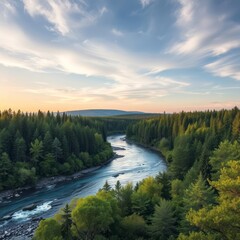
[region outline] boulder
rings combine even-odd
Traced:
[[[31,204],[21,209],[24,211],[30,211],[36,208],[37,206],[37,204],[33,204],[35,203]]]
[[[3,221],[5,221],[9,220],[13,217],[11,215],[7,215],[3,217],[0,219]]]

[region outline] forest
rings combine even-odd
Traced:
[[[9,110],[0,112],[0,190],[10,189],[25,186],[33,186],[39,178],[54,176],[61,174],[68,175],[93,166],[100,165],[111,158],[113,154],[111,147],[106,141],[106,130],[103,122],[84,117],[73,117],[58,113],[55,114],[48,112],[46,114],[40,111],[36,114],[32,113],[22,113],[21,111],[15,112]]]
[[[108,239],[116,240],[124,239],[199,240],[217,240],[222,239],[227,240],[240,239],[240,115],[240,110],[236,107],[231,110],[196,112],[184,112],[172,114],[164,114],[155,118],[142,120],[129,124],[127,131],[127,138],[160,151],[167,161],[168,169],[166,173],[160,173],[155,177],[149,177],[144,179],[135,186],[130,183],[122,186],[119,180],[113,188],[106,182],[96,195],[73,200],[57,213],[54,217],[41,221],[34,235],[35,240],[53,239],[57,240],[82,239],[97,239],[101,240]]]

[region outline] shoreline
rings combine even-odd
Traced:
[[[11,196],[8,200],[14,197],[15,197],[16,199],[15,194],[19,194],[18,198],[19,197],[20,199],[21,195],[20,194],[24,194],[24,191],[31,190],[35,190],[46,187],[50,185],[52,185],[69,182],[69,181],[73,181],[84,177],[88,174],[93,172],[108,164],[114,160],[123,157],[123,155],[119,155],[115,151],[114,154],[110,159],[98,166],[93,167],[85,169],[71,175],[63,176],[58,176],[46,178],[39,180],[35,186],[33,187],[27,187],[9,190],[3,191],[5,192],[0,192],[0,200],[3,194],[4,194],[9,197],[9,193]],[[4,226],[3,225],[0,229],[0,240],[28,240],[32,239],[33,236],[35,231],[38,226],[39,222],[45,219],[41,217],[37,217],[20,223],[15,223],[14,225]],[[6,200],[3,197],[2,200]]]
[[[4,190],[0,192],[0,203],[6,200],[10,200],[13,198],[19,198],[27,191],[40,189],[46,187],[50,185],[54,185],[71,181],[79,179],[90,173],[91,173],[102,167],[106,165],[115,159],[123,157],[122,155],[118,155],[115,151],[114,155],[108,160],[100,165],[89,168],[84,169],[80,171],[70,175],[62,175],[50,177],[43,178],[38,180],[34,186],[27,186],[19,188],[14,189]]]
[[[130,143],[133,143],[137,145],[151,150],[157,153],[162,157],[163,157],[164,161],[167,163],[166,157],[164,155],[158,148],[145,144],[139,142],[133,139],[126,138],[126,141]]]

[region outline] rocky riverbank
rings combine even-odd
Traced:
[[[122,157],[122,155],[117,155],[119,154],[114,153],[114,156],[107,161],[100,165],[80,171],[71,175],[63,176],[58,176],[40,179],[36,184],[35,186],[28,186],[11,190],[8,190],[0,192],[0,203],[7,200],[8,201],[12,199],[13,198],[18,198],[27,191],[44,188],[45,187],[53,186],[57,184],[66,182],[78,179],[89,173],[93,172],[98,169],[114,160],[114,159]]]
[[[26,191],[38,189],[45,187],[53,186],[59,183],[63,183],[83,177],[89,173],[93,172],[117,158],[124,157],[115,153],[114,156],[103,164],[102,165],[86,169],[72,175],[68,176],[60,176],[42,179],[38,181],[34,188],[32,187],[27,187],[19,189],[5,191],[0,193],[0,198],[1,196],[2,201],[10,200],[12,198],[18,198]],[[18,223],[7,224],[5,227],[3,224],[0,228],[0,240],[28,240],[32,239],[33,234],[39,223],[42,218],[36,217],[29,221]],[[11,219],[13,214],[9,214],[0,219],[0,225],[5,223],[3,222]],[[33,204],[26,206],[21,210],[26,211],[36,208],[37,205],[33,203]]]
[[[3,226],[0,230],[0,240],[31,240],[37,227],[42,218],[36,218],[26,222],[19,224],[15,224],[11,226]]]

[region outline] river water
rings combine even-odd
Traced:
[[[66,183],[47,187],[36,191],[32,191],[18,198],[12,200],[12,201],[0,203],[0,218],[9,214],[12,214],[12,219],[4,222],[0,222],[0,227],[23,222],[31,220],[32,218],[41,217],[45,218],[53,215],[62,207],[73,198],[83,197],[94,194],[103,186],[106,180],[113,187],[119,179],[122,185],[128,182],[133,182],[133,184],[149,176],[155,176],[160,172],[166,171],[166,165],[162,157],[154,151],[129,142],[125,141],[124,135],[115,135],[108,137],[108,140],[112,146],[116,148],[115,152],[119,155],[123,155],[123,157],[116,159],[104,166],[80,179]],[[22,208],[31,204],[36,202],[37,208],[31,211],[21,211]]]

